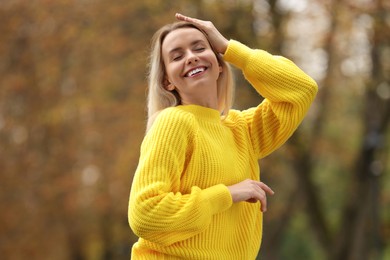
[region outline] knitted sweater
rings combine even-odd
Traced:
[[[143,140],[139,162],[131,188],[128,213],[130,226],[139,239],[132,247],[132,259],[255,259],[260,247],[262,235],[262,214],[259,203],[250,203],[246,202],[234,203],[227,187],[247,179],[260,180],[258,160],[281,146],[293,133],[304,117],[317,92],[317,84],[288,59],[278,56],[273,56],[263,50],[254,50],[236,41],[230,40],[224,59],[242,70],[246,78],[265,99],[256,107],[244,111],[230,110],[224,121],[217,110],[195,105],[188,105],[166,108],[161,112]]]

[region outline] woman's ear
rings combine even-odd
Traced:
[[[175,87],[166,77],[164,80],[164,88],[169,91],[173,91],[175,88]]]
[[[167,90],[172,91],[176,88],[175,87],[172,83],[169,83],[166,87]]]
[[[219,72],[222,73],[223,72],[223,68],[220,64],[219,66]]]

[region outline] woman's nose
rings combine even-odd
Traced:
[[[188,51],[187,58],[187,64],[191,64],[197,62],[198,62],[198,58],[196,54],[191,51]]]

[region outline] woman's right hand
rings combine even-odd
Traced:
[[[261,182],[248,179],[239,183],[229,186],[228,187],[233,199],[233,203],[238,202],[244,201],[254,203],[260,200],[261,206],[261,211],[266,213],[267,207],[267,193],[272,196],[275,192],[263,182]]]
[[[211,21],[204,21],[199,19],[193,18],[177,13],[176,12],[175,18],[181,21],[185,21],[191,23],[196,26],[204,32],[207,36],[210,42],[213,47],[218,53],[223,54],[225,53],[228,45],[228,41],[216,28]]]

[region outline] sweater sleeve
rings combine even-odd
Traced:
[[[187,193],[180,193],[180,177],[185,169],[186,161],[190,161],[193,137],[193,124],[190,117],[185,117],[163,111],[156,120],[153,126],[145,137],[141,147],[140,160],[134,178],[130,194],[128,217],[131,228],[136,235],[149,241],[166,246],[191,237],[205,230],[211,221],[213,215],[228,209],[232,204],[231,196],[227,187],[221,184],[204,189],[195,186]]]
[[[261,158],[266,156],[279,147],[291,136],[303,119],[315,97],[318,90],[316,82],[295,65],[292,61],[280,56],[273,56],[265,51],[252,49],[236,41],[230,40],[224,59],[241,69],[246,79],[250,82],[257,92],[265,98],[261,104],[256,107],[243,111],[242,114],[245,119],[251,137],[254,150],[257,156]]]

